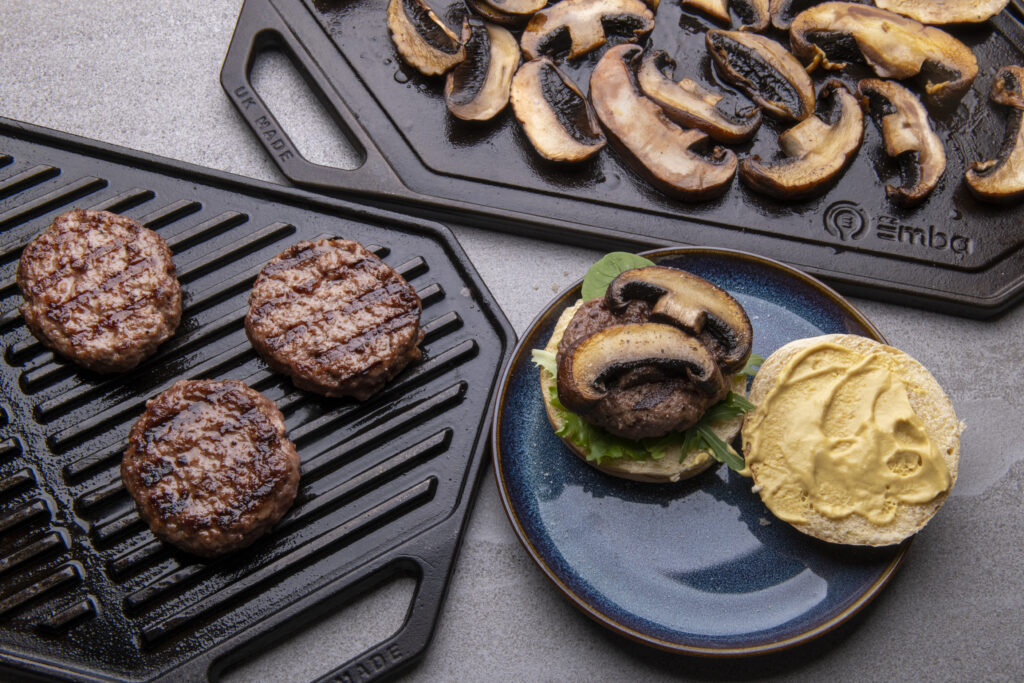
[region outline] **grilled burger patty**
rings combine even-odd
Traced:
[[[331,396],[352,396],[364,401],[411,362],[422,356],[418,346],[424,335],[419,326],[421,301],[407,281],[356,241],[326,240],[298,243],[271,260],[258,276],[250,296],[250,308],[245,320],[246,333],[256,350],[274,370],[290,375],[297,387]]]
[[[141,515],[157,536],[199,556],[211,557],[248,546],[272,527],[293,504],[299,480],[299,457],[293,444],[285,436],[284,418],[273,402],[240,381],[182,380],[147,403],[146,409],[131,430],[129,446],[122,460],[121,476]]]
[[[181,294],[170,249],[159,235],[129,218],[108,212],[75,209],[56,218],[48,229],[32,240],[24,249],[17,270],[17,281],[25,301],[20,310],[29,329],[43,344],[86,368],[101,372],[121,372],[136,366],[174,333],[181,317]]]
[[[698,390],[688,378],[665,376],[650,368],[638,368],[622,375],[608,391],[608,397],[588,416],[588,420],[600,425],[613,434],[632,439],[638,439],[662,435],[667,431],[682,431],[698,421],[710,406],[724,399],[729,390],[728,381],[720,395],[708,395]],[[642,301],[633,301],[619,314],[611,312],[602,298],[583,302],[568,324],[557,350],[559,363],[587,338],[607,328],[617,325],[649,322],[651,317],[650,305]]]

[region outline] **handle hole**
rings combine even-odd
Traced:
[[[355,596],[347,595],[348,591],[325,602],[314,612],[301,615],[286,624],[267,642],[262,642],[254,654],[247,652],[233,653],[235,662],[219,675],[210,676],[214,680],[229,683],[256,681],[271,683],[315,680],[371,647],[387,640],[397,632],[405,620],[419,580],[406,574],[400,574],[385,583],[359,590]]]
[[[274,46],[268,46],[256,55],[252,64],[251,79],[254,88],[284,129],[301,155],[312,163],[347,170],[357,169],[365,163],[366,152],[353,136],[347,134],[347,126],[333,117],[295,65],[287,52]]]

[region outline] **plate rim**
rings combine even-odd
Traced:
[[[506,402],[510,373],[520,357],[532,332],[549,312],[570,296],[577,296],[582,283],[581,277],[553,297],[531,321],[519,338],[499,375],[499,383],[492,408],[490,440],[492,467],[503,509],[520,543],[545,577],[578,609],[601,625],[636,642],[674,653],[713,658],[743,657],[778,652],[812,641],[848,621],[870,603],[890,581],[904,561],[914,536],[901,543],[892,561],[870,586],[848,606],[829,619],[796,635],[755,645],[719,648],[680,643],[659,638],[622,624],[596,608],[568,587],[535,549],[514,511],[505,483],[499,434]],[[698,255],[735,258],[780,271],[799,280],[822,294],[873,335],[876,341],[887,343],[886,339],[874,324],[841,294],[817,278],[776,260],[740,250],[708,247],[665,247],[636,252],[644,256]]]

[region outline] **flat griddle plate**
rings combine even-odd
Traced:
[[[988,101],[996,66],[1024,62],[1024,26],[1008,11],[980,27],[952,29],[977,53],[981,74],[956,110],[935,120],[949,159],[944,181],[920,208],[902,211],[885,198],[884,184],[899,181],[898,163],[886,157],[877,125],[868,121],[861,151],[840,182],[821,198],[795,203],[776,202],[751,192],[737,180],[722,198],[702,204],[684,203],[662,195],[628,169],[610,148],[577,168],[543,162],[530,147],[508,107],[491,123],[460,122],[447,112],[442,95],[443,79],[426,79],[400,60],[389,37],[385,18],[386,0],[245,0],[221,76],[225,90],[285,175],[299,185],[360,197],[362,201],[480,227],[592,247],[636,249],[677,244],[738,248],[778,259],[826,279],[843,291],[980,318],[1000,312],[1024,296],[1024,205],[997,208],[974,200],[962,179],[970,161],[993,158],[1003,138],[1006,114]],[[306,162],[252,86],[249,76],[256,54],[269,47],[283,47],[366,159],[358,170],[335,169]],[[704,30],[714,24],[680,8],[679,1],[660,2],[656,25],[646,44],[668,51],[679,62],[675,78],[689,76],[715,85],[746,102],[736,91],[718,81],[704,47]],[[753,142],[735,149],[740,157],[756,153],[769,160],[777,155],[777,134],[785,128],[768,117]],[[601,50],[562,65],[584,92]],[[430,0],[435,11],[456,27],[463,0]],[[837,76],[854,87],[866,69],[815,74],[816,84]]]
[[[60,677],[146,680],[206,678],[375,584],[402,575],[418,579],[414,601],[401,631],[332,672],[346,681],[379,678],[415,660],[427,646],[442,602],[482,460],[492,388],[515,335],[453,237],[442,226],[147,156],[0,118],[0,405],[0,666]],[[118,472],[128,431],[149,398],[183,378],[240,379],[278,403],[303,462],[296,505],[270,534],[249,548],[205,564],[158,541],[137,517]],[[423,301],[424,357],[367,402],[323,398],[295,389],[287,379],[270,371],[251,349],[242,326],[252,280],[268,259],[295,242],[323,236],[356,239],[409,279]],[[100,376],[53,356],[30,335],[16,310],[21,301],[14,278],[21,247],[59,214],[74,207],[107,209],[135,217],[169,242],[183,287],[184,315],[177,334],[131,374]]]

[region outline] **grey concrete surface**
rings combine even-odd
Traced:
[[[960,479],[947,506],[920,535],[896,579],[871,606],[848,625],[805,648],[754,660],[715,661],[676,657],[622,640],[582,616],[546,581],[517,542],[504,515],[491,474],[483,479],[434,642],[422,663],[404,675],[409,681],[774,680],[815,681],[1024,681],[1024,401],[1020,378],[1024,362],[1024,306],[995,321],[981,323],[859,299],[855,302],[891,341],[926,364],[949,392],[966,429]],[[0,0],[0,115],[152,153],[260,179],[283,182],[221,90],[218,73],[242,0],[181,0],[172,3]],[[557,291],[581,275],[598,253],[455,226],[455,232],[516,329],[520,332]],[[399,583],[377,593],[233,674],[233,680],[304,680],[359,651],[369,637],[398,629],[411,587]],[[288,74],[281,59],[260,63],[258,76],[290,88],[284,104],[312,101]],[[291,128],[294,136],[315,149],[325,134],[316,122],[299,119]],[[345,145],[330,142],[324,160],[345,162]]]

